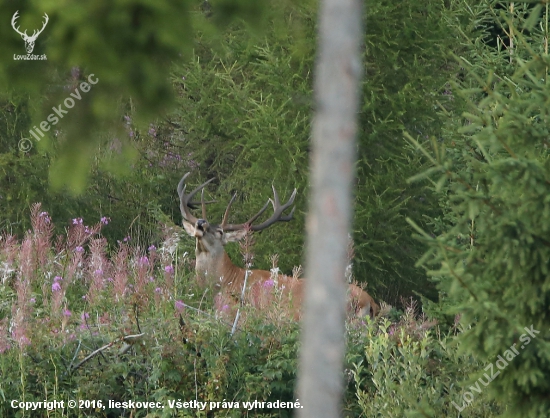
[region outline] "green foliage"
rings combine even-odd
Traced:
[[[201,14],[211,15],[209,10],[193,11],[197,4],[190,1],[98,1],[91,3],[68,1],[61,3],[53,1],[39,2],[28,0],[18,4],[19,18],[17,23],[22,29],[41,28],[45,13],[49,18],[49,23],[37,41],[34,54],[48,56],[46,61],[11,60],[12,56],[24,54],[23,43],[20,36],[7,23],[0,28],[0,36],[5,40],[0,47],[0,55],[7,58],[0,67],[0,93],[5,94],[13,91],[29,93],[33,106],[33,125],[37,125],[51,114],[53,107],[57,107],[93,73],[98,82],[58,121],[51,124],[67,133],[67,139],[60,147],[59,156],[51,166],[52,184],[58,188],[66,185],[73,192],[82,192],[87,183],[89,169],[103,134],[121,131],[120,122],[123,109],[128,106],[132,108],[136,124],[143,129],[155,117],[162,115],[174,105],[174,94],[165,70],[182,56],[189,57],[195,25],[211,30],[215,26],[206,23]],[[219,24],[238,18],[261,26],[262,19],[258,19],[258,15],[266,15],[270,6],[268,2],[242,0],[238,4],[220,1],[214,3],[213,21]],[[3,22],[10,22],[16,10],[12,4],[0,4],[0,17]],[[70,71],[76,76],[73,84],[63,85],[62,75]],[[126,159],[133,159],[132,148],[123,141],[123,152]],[[276,19],[278,14],[269,13],[271,18]]]
[[[217,222],[232,192],[239,193],[231,218],[242,222],[260,208],[271,195],[271,183],[276,186],[282,199],[287,198],[295,187],[299,188],[297,217],[292,224],[279,226],[262,234],[261,243],[273,243],[258,249],[257,267],[270,267],[269,254],[286,251],[293,256],[282,258],[281,266],[287,272],[301,262],[302,233],[307,191],[307,168],[310,67],[311,54],[305,58],[291,53],[303,42],[296,31],[282,32],[275,14],[285,5],[270,11],[273,40],[258,40],[254,43],[242,24],[234,24],[234,30],[216,40],[209,29],[209,19],[199,22],[199,27],[207,34],[197,38],[195,58],[173,66],[172,87],[178,98],[178,110],[169,118],[170,122],[143,126],[139,112],[140,105],[134,101],[124,107],[119,99],[110,102],[118,108],[112,112],[119,120],[108,134],[95,135],[93,140],[101,146],[96,158],[92,149],[77,153],[91,159],[90,186],[81,197],[71,197],[70,192],[49,190],[48,169],[62,161],[72,170],[79,161],[63,157],[65,145],[73,148],[75,132],[65,127],[55,133],[58,137],[45,137],[27,156],[16,149],[18,139],[30,136],[31,116],[41,104],[34,104],[32,97],[5,99],[17,106],[16,112],[6,114],[11,124],[2,135],[1,142],[9,151],[4,156],[7,188],[2,190],[10,197],[7,220],[15,233],[21,234],[29,227],[28,213],[31,202],[42,201],[58,224],[79,216],[87,220],[109,215],[113,222],[104,232],[111,244],[127,235],[128,227],[132,226],[131,236],[145,246],[158,239],[158,222],[179,222],[180,215],[174,202],[176,184],[185,172],[201,167],[198,174],[190,180],[200,182],[215,174],[219,181],[209,189],[219,201],[209,211],[209,215]],[[71,88],[83,76],[78,68],[70,77],[58,80],[60,85]],[[288,19],[289,26],[298,28],[311,22],[306,18]],[[24,164],[28,171],[15,176],[13,164]],[[291,9],[301,13],[298,5],[293,5]],[[86,118],[85,114],[78,114],[76,119]],[[53,96],[42,101],[49,104]],[[274,243],[285,242],[280,248]]]
[[[29,215],[31,206],[38,201],[48,210],[57,226],[56,233],[61,234],[64,230],[63,225],[71,219],[80,217],[87,221],[97,221],[104,216],[110,217],[113,222],[103,233],[113,244],[127,236],[131,225],[130,234],[141,241],[143,246],[147,246],[158,239],[158,220],[167,220],[157,215],[158,207],[164,203],[166,212],[170,211],[174,186],[178,178],[176,173],[172,176],[151,175],[151,169],[146,161],[130,175],[115,177],[104,170],[96,159],[93,165],[91,178],[92,184],[85,195],[75,196],[65,190],[53,191],[49,188],[48,171],[52,160],[57,155],[55,150],[45,153],[33,151],[25,153],[17,149],[17,143],[14,139],[24,135],[29,116],[27,105],[28,97],[15,96],[10,100],[3,100],[3,117],[0,121],[0,208],[2,214],[0,229],[21,236],[31,227]],[[152,160],[158,165],[159,156]],[[134,142],[136,149],[140,143]],[[149,197],[143,202],[144,195]],[[111,153],[118,155],[116,150]]]
[[[71,189],[81,191],[85,185],[88,170],[102,130],[113,125],[120,120],[120,100],[132,97],[136,110],[136,118],[142,123],[167,108],[173,96],[170,86],[162,70],[189,45],[191,37],[190,3],[178,1],[156,2],[96,2],[92,3],[70,2],[28,2],[19,5],[20,25],[24,27],[39,27],[44,12],[48,14],[50,21],[36,47],[36,53],[46,53],[48,61],[31,61],[5,60],[0,69],[0,84],[2,91],[28,92],[33,102],[42,102],[41,110],[35,116],[35,125],[52,113],[52,107],[60,105],[90,74],[94,74],[99,81],[63,118],[57,127],[67,131],[69,140],[61,146],[61,158],[52,168],[54,185],[68,184]],[[5,57],[24,52],[20,36],[8,25],[2,25],[1,37],[9,41],[2,44],[0,54]],[[56,73],[64,73],[77,64],[86,73],[78,75],[75,85],[59,86]],[[0,10],[1,21],[8,22],[16,10],[6,4]]]
[[[209,205],[208,216],[217,223],[232,193],[238,194],[230,219],[241,223],[262,206],[271,195],[271,184],[275,185],[283,200],[297,187],[295,220],[263,232],[257,241],[255,267],[269,268],[271,254],[284,253],[279,265],[286,274],[301,263],[308,192],[309,145],[316,6],[304,1],[294,5],[286,2],[262,10],[261,29],[250,36],[248,23],[227,18],[224,33],[213,29],[221,16],[218,2],[192,16],[197,29],[192,55],[170,59],[175,65],[162,64],[153,81],[141,83],[139,89],[127,84],[133,80],[119,80],[128,73],[107,70],[117,55],[108,49],[109,60],[101,61],[102,74],[92,65],[80,65],[67,77],[65,72],[42,72],[53,88],[39,96],[32,92],[24,98],[5,97],[19,107],[11,117],[17,120],[17,130],[7,131],[0,141],[11,151],[3,157],[12,175],[7,183],[12,198],[6,212],[13,231],[21,235],[28,227],[28,209],[33,202],[42,201],[58,225],[81,215],[86,220],[109,216],[114,222],[104,232],[111,244],[129,234],[145,247],[158,239],[158,222],[180,222],[173,189],[185,171],[196,171],[189,182],[196,184],[214,176],[217,180],[206,190],[217,203]],[[433,107],[436,100],[444,101],[440,90],[452,66],[444,64],[434,68],[449,40],[441,22],[444,10],[437,1],[421,7],[413,2],[398,5],[380,1],[370,4],[367,11],[366,78],[360,125],[355,232],[355,277],[361,282],[368,282],[376,297],[398,305],[400,297],[419,289],[433,299],[434,295],[420,270],[413,266],[423,247],[411,239],[411,230],[404,220],[408,216],[423,225],[423,214],[435,214],[436,201],[427,188],[407,185],[404,180],[422,168],[421,154],[411,152],[399,138],[404,128],[413,126],[427,136],[438,129],[439,123]],[[59,129],[47,136],[28,155],[20,154],[15,145],[44,116],[93,70],[100,80],[59,124]],[[169,69],[176,110],[160,121],[145,125],[143,89],[147,84],[155,98]],[[72,198],[70,192],[49,190],[57,178],[48,176],[48,170],[72,170],[84,158],[89,185],[82,197]],[[90,113],[107,94],[109,98],[108,114],[112,121],[85,122]],[[131,44],[132,59],[124,59],[124,69],[144,53],[138,40]],[[85,54],[85,49],[77,51],[77,37],[60,57]],[[114,5],[118,17],[125,22],[133,3],[123,6]],[[64,123],[70,118],[77,121],[79,130],[95,124],[84,136]],[[93,51],[92,18],[82,30],[91,35],[84,40]],[[175,44],[167,38],[168,45],[159,53],[169,57]],[[60,36],[68,30],[65,22],[50,36]],[[156,20],[164,5],[142,6],[161,9],[146,21]],[[147,64],[141,71],[147,79],[152,60],[145,59]],[[57,43],[48,40],[48,46],[38,43],[36,48],[56,48]],[[83,184],[75,173],[62,177]],[[113,35],[107,32],[98,38],[105,44]],[[123,46],[121,39],[112,42],[115,52]],[[238,262],[236,248],[228,247],[231,257]],[[147,29],[139,25],[135,30],[146,38]],[[404,26],[410,35],[396,39]],[[124,24],[120,29],[127,37],[132,33]],[[250,5],[242,1],[237,9],[246,10]],[[102,23],[105,32],[115,20]],[[82,17],[74,5],[75,19]],[[418,16],[428,17],[428,26]],[[67,152],[77,154],[66,159]]]
[[[420,238],[430,246],[422,261],[439,284],[443,295],[447,300],[447,314],[460,313],[466,329],[459,339],[463,351],[486,363],[495,363],[499,356],[506,356],[509,363],[485,390],[497,401],[508,402],[506,416],[545,417],[550,412],[548,375],[550,284],[548,265],[550,254],[548,239],[550,178],[548,148],[548,105],[550,98],[548,79],[549,56],[544,41],[548,39],[548,7],[537,25],[530,24],[541,17],[531,16],[525,5],[520,5],[512,11],[501,13],[494,25],[503,24],[508,33],[514,33],[514,43],[508,41],[506,50],[470,40],[467,27],[457,26],[457,32],[464,33],[465,47],[470,57],[459,56],[458,60],[466,70],[462,81],[455,84],[453,93],[462,97],[467,107],[461,118],[449,111],[449,130],[443,143],[433,142],[434,154],[425,153],[434,167],[424,174],[432,180],[434,189],[441,194],[445,218],[433,220],[440,232],[437,237],[431,237],[419,228]],[[493,2],[476,9],[481,23],[494,15]],[[456,12],[469,16],[474,11],[458,8]],[[476,29],[489,33],[486,25]],[[528,24],[532,31],[520,31]],[[512,345],[520,352],[511,354]],[[483,373],[479,370],[474,376],[478,377]]]
[[[285,253],[285,257],[281,257],[281,268],[288,273],[301,262],[302,255],[304,220],[308,191],[307,186],[309,134],[310,58],[293,58],[288,52],[295,41],[289,34],[287,39],[273,38],[252,44],[243,28],[235,27],[224,38],[216,53],[208,45],[208,39],[199,38],[193,62],[179,66],[174,71],[173,82],[178,92],[178,108],[163,127],[163,137],[174,146],[185,150],[185,157],[199,176],[192,177],[196,185],[213,176],[217,181],[208,189],[209,197],[218,201],[208,207],[208,217],[213,222],[219,222],[232,193],[237,193],[237,199],[232,208],[230,222],[244,222],[260,209],[272,194],[271,185],[275,186],[282,200],[287,200],[294,187],[298,189],[295,219],[288,225],[280,225],[264,232],[258,241],[255,268],[270,268],[269,254]],[[238,256],[233,252],[233,260],[239,260]]]
[[[362,107],[360,118],[359,151],[354,240],[356,244],[355,275],[359,281],[367,281],[377,297],[395,305],[400,303],[400,296],[409,296],[418,291],[431,298],[436,297],[433,287],[426,279],[423,271],[415,267],[415,262],[425,249],[411,237],[411,229],[404,219],[408,217],[425,226],[425,216],[436,216],[437,198],[424,185],[407,185],[407,179],[422,170],[425,164],[420,153],[409,150],[402,139],[402,132],[407,129],[424,138],[439,133],[443,121],[436,111],[439,102],[448,103],[449,99],[445,92],[445,84],[456,66],[448,62],[448,52],[453,50],[455,41],[445,24],[446,9],[444,2],[390,1],[368,2],[366,11],[365,76]]]
[[[349,331],[347,358],[350,365],[349,378],[355,400],[347,402],[349,416],[374,417],[431,417],[454,416],[458,413],[454,404],[459,402],[457,387],[467,388],[463,381],[469,372],[483,366],[471,357],[459,353],[457,345],[453,342],[457,329],[445,336],[440,334],[439,328],[433,328],[435,323],[416,316],[416,303],[408,303],[402,316],[396,322],[391,322],[386,318],[382,318],[375,324],[370,324],[359,332],[352,324]],[[501,409],[498,404],[488,402],[482,393],[475,404],[464,410],[460,416],[469,417],[494,417]]]
[[[296,220],[265,231],[257,239],[255,267],[270,268],[272,254],[281,253],[280,266],[285,273],[301,262],[308,189],[309,128],[315,9],[309,2],[268,6],[261,2],[206,2],[192,19],[197,28],[191,53],[189,4],[126,2],[84,4],[20,3],[21,27],[39,27],[42,9],[52,19],[35,48],[48,53],[48,62],[8,61],[0,66],[2,97],[0,108],[0,248],[0,416],[14,415],[7,399],[97,399],[161,401],[199,399],[216,401],[293,400],[298,326],[248,312],[237,334],[211,312],[210,299],[190,279],[193,271],[181,252],[193,253],[193,241],[186,238],[178,249],[172,244],[145,269],[140,262],[150,244],[164,243],[158,224],[180,223],[174,187],[185,172],[192,170],[191,187],[215,176],[207,191],[209,219],[218,222],[231,195],[238,192],[230,220],[244,222],[270,198],[273,183],[284,200],[298,187]],[[434,300],[434,288],[414,264],[427,245],[429,250],[421,262],[439,285],[441,301],[425,304],[444,329],[454,330],[457,313],[464,325],[457,339],[427,332],[432,325],[410,314],[366,325],[357,320],[348,330],[348,388],[343,408],[348,416],[456,416],[485,417],[499,415],[541,417],[548,415],[549,244],[548,67],[548,8],[515,3],[512,19],[507,2],[389,2],[381,0],[368,4],[364,91],[360,123],[355,230],[355,275],[360,282],[368,281],[378,298],[396,304],[399,297],[418,292]],[[16,144],[92,72],[101,80],[30,153],[21,153]],[[70,219],[98,220],[105,215],[112,219],[96,237],[83,246],[86,255],[61,299],[55,299],[55,276],[66,278],[76,258],[76,241],[52,243],[55,234],[85,230]],[[97,260],[141,290],[117,296],[114,284],[94,282]],[[70,190],[50,191],[51,167],[76,186],[89,174],[87,192],[75,198]],[[488,365],[509,354],[514,343],[519,352],[490,384],[479,386]],[[0,52],[6,56],[23,49],[21,40],[8,25],[2,25]],[[38,228],[36,206],[34,222],[28,215],[37,200],[59,226]],[[259,13],[254,38],[240,17]],[[124,353],[121,336],[145,334]],[[150,115],[167,108],[171,99],[176,110],[156,122]],[[203,312],[187,308],[180,317],[174,302],[181,299]],[[95,349],[113,344],[80,367],[73,368]],[[257,416],[287,416],[284,410],[256,410]],[[0,14],[8,22],[15,10],[1,3]],[[420,234],[421,242],[412,240],[407,217]],[[238,416],[241,411],[222,409],[215,416]],[[173,280],[164,269],[169,263],[177,270]],[[9,242],[4,232],[17,234],[22,240]],[[404,180],[430,178],[429,186]],[[526,342],[529,327],[541,332]],[[407,130],[411,147],[402,141],[402,132]],[[240,260],[235,247],[229,249],[233,260]],[[195,411],[179,411],[182,416],[199,416]],[[131,245],[116,242],[129,234]],[[21,336],[33,335],[29,345]],[[448,61],[449,50],[458,58]]]
[[[134,416],[205,416],[236,417],[247,413],[262,417],[291,417],[295,409],[268,407],[268,402],[297,402],[294,397],[299,341],[299,324],[284,318],[278,306],[269,306],[260,311],[245,306],[236,333],[231,333],[232,318],[221,312],[213,313],[211,301],[192,279],[191,264],[172,249],[171,231],[167,229],[162,246],[146,251],[121,243],[115,254],[108,256],[100,225],[87,226],[79,222],[71,225],[64,238],[53,243],[53,226],[48,215],[36,204],[32,210],[32,229],[21,242],[7,235],[0,236],[0,353],[0,413],[2,417],[20,416],[66,417],[66,409],[24,411],[11,408],[11,399],[29,402],[74,400],[80,402],[95,400],[95,404],[73,409],[71,416],[110,416],[130,413]],[[453,412],[450,403],[457,395],[447,396],[468,370],[481,367],[469,357],[460,355],[448,337],[433,338],[429,330],[435,324],[416,318],[414,303],[397,322],[382,317],[375,322],[355,319],[348,322],[347,378],[348,385],[343,406],[346,416],[411,416],[415,413],[436,417]],[[485,403],[482,398],[463,415],[469,417],[488,417],[498,406]],[[165,409],[109,405],[108,400],[115,402],[159,402]],[[195,400],[208,403],[203,412],[192,406],[170,406],[172,402],[188,402]],[[244,403],[264,402],[247,407]]]
[[[219,179],[218,189],[212,197],[219,202],[209,207],[209,217],[220,217],[232,192],[237,191],[239,198],[233,210],[235,220],[247,219],[270,195],[269,183],[275,182],[282,195],[288,196],[293,187],[298,187],[296,220],[289,227],[281,226],[265,231],[256,248],[263,258],[256,258],[256,267],[269,268],[268,254],[285,253],[281,260],[281,268],[286,272],[302,260],[303,234],[296,235],[291,231],[303,231],[307,186],[307,170],[309,147],[309,117],[311,102],[312,45],[300,56],[292,55],[301,39],[291,32],[284,35],[276,31],[264,41],[252,43],[240,26],[234,26],[223,39],[214,44],[206,35],[198,39],[193,63],[178,67],[172,79],[179,92],[178,109],[165,126],[167,138],[177,146],[184,147],[191,159],[199,165],[197,183],[211,177]],[[412,2],[397,6],[381,1],[369,5],[367,16],[366,82],[360,124],[355,239],[355,275],[360,282],[368,281],[380,299],[396,304],[400,297],[420,288],[427,296],[435,297],[422,271],[413,266],[423,249],[411,236],[410,226],[404,221],[407,216],[423,223],[423,215],[434,213],[437,201],[425,187],[406,185],[406,179],[420,170],[424,163],[421,155],[406,148],[404,142],[395,140],[406,126],[413,125],[427,134],[437,132],[439,116],[433,111],[436,100],[444,101],[442,87],[453,66],[444,64],[436,72],[433,61],[445,59],[443,50],[451,41],[441,22],[444,10],[438,3],[425,7]],[[303,7],[287,24],[299,21],[306,38],[314,39],[314,9]],[[393,41],[393,31],[399,32],[403,22],[419,39],[405,38]],[[430,18],[428,25],[413,17],[424,14]],[[398,68],[393,64],[395,58],[400,62]]]

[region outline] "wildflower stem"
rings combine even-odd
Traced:
[[[234,334],[237,327],[237,325],[240,315],[240,310],[244,303],[245,292],[248,278],[251,272],[248,268],[245,272],[245,277],[244,282],[242,288],[239,307],[232,327],[231,334],[232,335]]]

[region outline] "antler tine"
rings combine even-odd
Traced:
[[[269,205],[269,204],[271,201],[271,199],[268,199],[267,201],[257,214],[256,214],[249,219],[246,223],[246,224],[250,225],[262,214],[263,214]]]
[[[49,20],[48,14],[44,13],[44,22],[42,28],[39,30],[33,30],[33,36],[32,34],[31,38],[37,38],[40,33],[42,33],[46,26]]]
[[[195,216],[191,214],[190,209],[198,203],[191,201],[192,197],[200,190],[215,179],[212,178],[197,187],[192,191],[188,194],[185,194],[186,186],[185,181],[191,172],[187,172],[182,178],[178,184],[177,189],[178,194],[180,199],[180,208],[183,218],[192,223],[194,223],[198,220]],[[205,203],[203,197],[201,200],[201,205],[203,208],[203,217],[205,214]]]
[[[204,198],[204,187],[201,191],[201,199],[202,217],[205,221],[207,217],[206,214],[206,208]]]
[[[18,25],[16,29],[16,22],[19,17],[18,13],[20,12],[16,11],[13,16],[11,21],[13,29],[19,34],[23,36],[24,35],[26,35],[26,29],[24,33],[20,32],[19,28],[21,27],[19,26]]]
[[[280,203],[279,197],[274,186],[273,187],[274,196],[273,199],[269,199],[260,211],[245,223],[241,224],[236,224],[224,225],[223,229],[226,231],[233,231],[243,229],[249,225],[252,231],[259,231],[264,229],[279,221],[287,222],[293,218],[295,207],[292,208],[290,214],[283,216],[283,212],[289,208],[294,202],[297,191],[297,189],[294,190],[289,199],[283,206]],[[273,215],[268,219],[262,223],[257,225],[251,225],[268,207],[270,202],[272,204],[274,211]]]
[[[273,215],[269,219],[258,225],[251,226],[252,231],[259,231],[264,229],[270,226],[274,223],[279,221],[286,222],[291,220],[295,211],[295,207],[293,207],[289,215],[285,216],[282,216],[284,211],[294,203],[294,200],[297,193],[297,189],[295,188],[288,201],[283,205],[281,205],[279,199],[278,195],[274,186],[273,185],[274,196],[274,200],[271,201],[274,211]]]
[[[232,204],[236,197],[236,194],[234,194],[228,205],[224,215],[223,220],[221,225],[222,229],[229,231],[230,230],[234,230],[243,229],[247,225],[251,225],[268,207],[271,200],[269,198],[265,205],[261,208],[259,212],[253,216],[246,222],[242,224],[236,224],[226,225],[230,208]]]
[[[225,229],[226,223],[227,222],[230,209],[236,197],[236,193],[234,193],[230,201],[227,206],[223,217],[222,220],[221,226],[222,230]]]

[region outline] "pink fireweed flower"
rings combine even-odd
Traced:
[[[180,314],[185,308],[185,303],[180,300],[176,300],[178,301],[175,301],[175,308]]]
[[[12,338],[17,341],[20,347],[20,348],[24,346],[30,345],[31,343],[30,339],[23,335],[16,337],[12,335]]]
[[[263,287],[265,288],[269,288],[273,287],[274,283],[274,280],[273,279],[269,279],[267,280],[263,283]]]
[[[36,300],[34,297],[30,299],[30,301],[31,303],[35,303],[36,301]]]
[[[152,282],[154,282],[154,277],[150,276],[152,277],[149,277],[149,281]]]
[[[84,252],[84,251],[83,247],[79,246],[78,246],[75,248],[75,252],[80,253]]]
[[[162,293],[162,289],[159,287],[158,286],[155,290],[155,293],[159,293],[158,294]]]
[[[89,313],[85,312],[84,311],[81,315],[81,320],[83,321],[87,321],[85,320],[89,319]]]
[[[54,282],[57,282],[63,280],[62,277],[58,276],[55,276],[54,278]]]
[[[172,274],[174,273],[174,269],[172,265],[168,265],[167,267],[166,265],[164,269],[166,273]]]
[[[39,215],[39,217],[44,218],[44,222],[47,224],[49,224],[51,220],[51,218],[49,216],[48,212],[41,212]]]
[[[101,269],[96,269],[94,272],[95,275],[101,275],[103,274],[103,270]]]
[[[114,282],[114,279],[112,277],[108,277],[107,280],[109,282]]]
[[[108,225],[110,221],[110,218],[104,216],[104,217],[101,218],[100,222],[104,225]]]
[[[63,312],[63,315],[66,317],[70,317],[72,314],[70,310],[69,309],[65,309]]]
[[[123,242],[127,242],[130,241],[131,237],[129,235],[127,236],[123,239]]]
[[[54,282],[52,285],[52,292],[56,292],[61,290],[61,284],[60,286],[59,282]]]
[[[224,312],[228,310],[229,309],[229,305],[226,304],[222,306],[222,311],[224,311]]]
[[[83,219],[81,218],[75,218],[72,220],[72,224],[75,225],[82,225],[83,223]]]
[[[147,256],[143,256],[139,258],[139,263],[142,265],[147,265],[149,264],[149,260]]]
[[[156,251],[156,247],[153,245],[151,245],[148,249],[149,252]]]

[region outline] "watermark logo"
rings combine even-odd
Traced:
[[[462,406],[460,406],[453,401],[451,402],[456,409],[460,412],[473,402],[475,398],[474,392],[480,394],[484,387],[488,386],[508,365],[516,356],[520,354],[515,343],[506,350],[502,354],[497,356],[497,360],[495,363],[497,371],[492,363],[487,365],[483,370],[491,374],[484,373],[485,380],[481,377],[477,380],[475,384],[469,387],[470,391],[464,392],[462,396],[464,401]],[[523,350],[540,332],[531,325],[530,327],[524,327],[526,333],[521,335],[519,339],[523,344],[519,347]],[[481,382],[483,386],[479,386]]]
[[[14,60],[45,60],[47,59],[45,54],[41,55],[36,55],[32,54],[35,44],[37,37],[42,33],[46,26],[49,20],[48,16],[45,12],[44,17],[44,22],[42,28],[39,30],[34,30],[32,35],[27,35],[27,29],[23,32],[19,31],[19,26],[16,26],[18,17],[19,17],[17,10],[13,16],[11,22],[13,29],[21,36],[24,41],[27,55],[18,55],[14,54]]]
[[[90,74],[87,79],[87,82],[81,82],[69,95],[63,102],[64,103],[56,107],[52,107],[53,113],[49,114],[46,119],[40,123],[38,127],[34,126],[29,132],[38,142],[45,136],[44,132],[48,131],[60,121],[69,111],[66,109],[71,109],[75,106],[76,102],[82,99],[82,93],[86,93],[90,91],[93,85],[97,84],[99,80],[94,74]],[[22,152],[28,152],[32,147],[32,141],[28,138],[22,138],[17,145]]]

